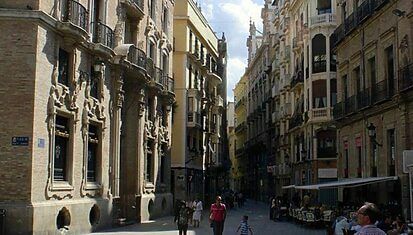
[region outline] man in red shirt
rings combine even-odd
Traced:
[[[224,224],[226,216],[226,208],[225,204],[221,203],[222,199],[219,195],[216,197],[216,201],[215,203],[211,205],[210,214],[210,219],[213,227],[213,231],[214,235],[221,235],[223,234]]]

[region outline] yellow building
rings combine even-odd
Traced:
[[[226,45],[225,38],[219,40],[193,0],[176,1],[174,20],[174,35],[175,41],[174,64],[175,86],[177,105],[174,115],[173,128],[172,169],[174,179],[175,199],[193,199],[197,197],[203,200],[205,183],[211,175],[226,163],[225,146],[224,137],[226,136],[225,121],[223,121],[225,106],[225,69]],[[209,185],[209,192],[214,192],[217,185]],[[210,170],[207,175],[206,169]]]
[[[243,76],[233,89],[234,93],[234,133],[235,137],[234,142],[234,158],[232,161],[232,178],[234,182],[234,191],[239,191],[244,192],[246,189],[246,180],[245,176],[247,171],[246,167],[247,158],[246,160],[247,155],[245,151],[245,143],[247,139],[247,87],[248,83],[247,77]]]

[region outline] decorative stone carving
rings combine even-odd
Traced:
[[[409,50],[408,35],[405,35],[402,39],[399,46],[400,51],[400,55],[401,67],[404,67],[410,64],[409,55]]]

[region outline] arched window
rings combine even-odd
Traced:
[[[312,73],[315,73],[326,72],[326,40],[325,36],[321,34],[317,34],[312,40]]]

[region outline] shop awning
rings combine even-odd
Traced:
[[[344,179],[336,181],[317,184],[309,185],[295,186],[295,189],[310,190],[316,190],[332,188],[347,187],[356,187],[370,184],[383,182],[388,181],[393,181],[398,179],[398,177],[396,176],[392,176],[388,177],[378,177],[358,178],[354,178]]]
[[[294,185],[288,185],[286,186],[282,186],[282,189],[289,189],[297,187]]]

